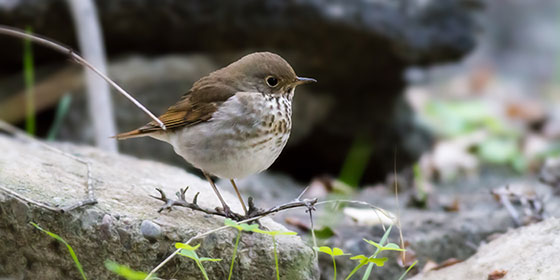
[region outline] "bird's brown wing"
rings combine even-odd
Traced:
[[[168,130],[171,130],[187,126],[191,126],[209,120],[220,105],[236,93],[236,89],[225,84],[219,84],[197,83],[191,90],[181,97],[177,103],[168,108],[166,112],[158,117],[164,124]],[[135,130],[119,134],[115,137],[119,140],[129,138],[143,136],[147,134],[162,130],[156,122],[153,121]]]

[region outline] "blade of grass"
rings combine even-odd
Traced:
[[[239,230],[238,233],[236,240],[233,254],[232,258],[232,262],[231,262],[229,274],[228,279],[229,280],[231,279],[233,272],[233,268],[235,261],[236,256],[239,242],[241,235],[241,230]]]
[[[144,279],[147,275],[147,273],[140,271],[136,271],[132,269],[125,265],[122,265],[110,260],[106,260],[104,264],[106,268],[112,272],[117,274],[122,277],[126,278],[128,280],[140,280]],[[150,279],[157,279],[154,277],[150,277]]]
[[[84,280],[87,280],[86,276],[83,270],[82,266],[77,257],[72,247],[62,238],[58,235],[42,228],[34,222],[30,222],[33,226],[43,232],[62,243],[66,246],[73,260],[81,275]]]
[[[55,118],[51,127],[48,133],[47,138],[48,141],[54,141],[57,135],[63,120],[69,110],[72,98],[70,94],[65,94],[61,99],[58,104],[57,109],[55,114]]]
[[[34,63],[32,44],[30,39],[27,38],[23,40],[23,55],[24,77],[26,104],[25,110],[26,112],[26,117],[25,126],[27,133],[31,135],[35,135],[36,129],[35,107],[34,96]],[[27,34],[32,34],[32,30],[29,26],[25,29]]]
[[[416,261],[418,260],[414,261],[410,267],[402,274],[398,280],[403,280],[404,278],[411,269],[416,265],[418,261]]]
[[[369,277],[373,268],[374,263],[369,263],[365,273],[363,277],[362,276],[362,280],[367,280]],[[390,232],[392,228],[392,225],[391,225],[384,234],[379,243],[379,244],[383,246],[386,242],[388,238]],[[377,248],[373,255],[370,257],[376,257],[379,252],[381,252],[380,248]]]
[[[339,176],[339,180],[353,187],[357,187],[361,180],[369,161],[373,148],[372,142],[370,136],[365,134],[358,134],[355,138],[349,150],[343,165]]]
[[[272,235],[272,237],[274,248],[274,254],[275,262],[276,272],[277,280],[280,280],[279,269],[279,264],[277,252],[277,246],[275,238],[275,235]]]

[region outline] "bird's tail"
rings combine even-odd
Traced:
[[[131,138],[142,137],[147,135],[139,129],[138,129],[127,132],[121,133],[115,136],[110,137],[118,140],[122,140]]]

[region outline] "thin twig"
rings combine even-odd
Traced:
[[[271,214],[295,208],[300,207],[312,208],[316,204],[318,200],[317,198],[311,199],[305,199],[301,200],[301,194],[297,200],[273,207],[268,210],[256,213],[255,216],[240,221],[237,223],[249,223],[265,217]],[[186,202],[184,195],[187,189],[181,189],[181,191],[178,195],[180,201],[179,204],[170,203],[173,205],[180,206],[207,213],[226,217],[223,212],[210,210],[207,209],[201,210],[202,208],[196,204],[196,198],[198,193],[192,203]],[[146,276],[145,280],[148,280],[156,272],[181,251],[177,249],[169,256],[157,266]],[[197,235],[184,242],[188,244],[194,240],[208,235],[215,232],[228,228],[230,226],[223,226]],[[169,202],[174,200],[167,199],[166,195],[161,189],[157,189],[161,196],[162,197],[150,196],[167,203],[159,210],[166,209]],[[249,215],[251,215],[251,211],[249,209]],[[195,206],[193,208],[188,206]],[[250,199],[250,205],[252,204]]]
[[[0,185],[0,190],[1,190],[9,194],[14,197],[27,203],[32,204],[45,209],[56,212],[60,212],[61,210],[60,208],[51,206],[48,205],[25,197],[11,190],[4,187],[5,186]]]
[[[193,200],[193,202],[186,201],[185,194],[188,188],[182,189],[180,191],[177,195],[178,199],[169,199],[161,189],[157,188],[155,189],[160,193],[160,197],[149,195],[152,197],[166,203],[157,211],[159,212],[166,210],[171,210],[173,206],[178,206],[183,207],[213,215],[228,217],[226,213],[219,209],[214,210],[212,209],[207,209],[199,206],[196,201],[197,194]],[[318,200],[317,198],[311,199],[296,200],[273,207],[267,210],[260,210],[255,208],[251,198],[249,200],[249,212],[248,217],[238,216],[236,220],[241,220],[243,218],[257,218],[266,216],[278,212],[294,208],[314,206]]]
[[[120,93],[122,94],[154,120],[163,130],[167,129],[161,120],[160,120],[138,101],[118,85],[71,49],[62,45],[61,43],[57,43],[50,39],[43,38],[39,36],[26,33],[16,28],[0,25],[0,34],[7,35],[24,39],[28,39],[34,42],[52,49],[69,56],[73,61],[83,66],[88,68],[96,73]]]
[[[86,178],[87,198],[75,204],[64,207],[55,207],[44,204],[25,197],[4,187],[0,186],[0,189],[5,191],[17,198],[26,202],[33,204],[51,211],[60,212],[65,212],[87,205],[92,205],[97,203],[92,182],[91,162],[77,157],[37,140],[7,123],[1,120],[0,121],[0,129],[8,132],[16,136],[24,139],[33,143],[39,144],[40,146],[53,152],[61,154],[85,165],[87,169]]]
[[[302,194],[296,200],[288,203],[273,207],[266,211],[260,213],[256,216],[243,220],[239,221],[239,223],[247,223],[258,220],[271,214],[299,207],[306,207],[310,213],[315,210],[315,206],[324,204],[337,203],[350,203],[364,205],[379,211],[386,215],[387,217],[391,218],[391,216],[383,209],[366,202],[350,200],[330,200],[318,202],[318,198],[310,199],[305,199],[301,200]],[[148,274],[144,280],[147,280],[167,263],[176,255],[181,251],[177,249],[163,261],[159,264]],[[188,245],[192,241],[208,235],[215,232],[228,228],[230,226],[223,226],[197,235],[184,242]],[[166,199],[165,194],[160,190],[161,197],[153,197],[159,200]],[[180,191],[184,196],[184,190]],[[218,214],[222,217],[224,215]],[[313,228],[313,222],[311,223]],[[310,218],[312,219],[311,213]]]

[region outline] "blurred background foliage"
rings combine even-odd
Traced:
[[[299,75],[318,79],[317,85],[298,89],[294,101],[292,135],[286,148],[268,172],[239,181],[242,191],[255,197],[258,202],[269,206],[296,198],[304,186],[310,186],[306,196],[324,198],[350,198],[371,202],[386,208],[395,208],[395,189],[411,211],[403,211],[403,227],[411,232],[407,237],[421,241],[412,245],[419,255],[438,261],[451,257],[465,258],[473,254],[477,245],[491,234],[512,226],[509,216],[500,216],[494,199],[504,203],[506,197],[539,203],[540,185],[530,184],[522,191],[514,192],[507,188],[490,193],[488,189],[510,184],[516,177],[534,179],[548,160],[560,154],[560,2],[544,0],[525,1],[445,0],[312,0],[291,1],[259,0],[240,1],[196,0],[97,0],[98,19],[102,30],[109,76],[157,115],[175,102],[196,80],[250,52],[267,50],[278,53],[289,61]],[[68,62],[64,56],[17,39],[1,36],[0,44],[0,118],[42,138],[96,146],[101,132],[93,129],[92,118],[107,108],[96,108],[88,115],[84,79],[80,68]],[[0,24],[14,26],[49,37],[80,50],[70,10],[64,0],[0,1]],[[355,252],[364,251],[358,244],[362,237],[380,236],[380,218],[367,211],[342,204],[322,211],[315,226],[323,242]],[[118,143],[120,152],[185,167],[185,161],[175,154],[170,146],[152,139],[135,139]],[[150,120],[127,100],[113,92],[112,97],[115,122],[119,131],[134,129]],[[310,229],[301,216],[278,215],[286,224],[304,232]],[[515,226],[543,219],[541,207],[526,221],[516,220]],[[549,177],[560,187],[560,174],[551,172]],[[395,263],[394,276],[403,271]],[[494,222],[481,225],[480,220]],[[554,210],[554,202],[546,205]]]

